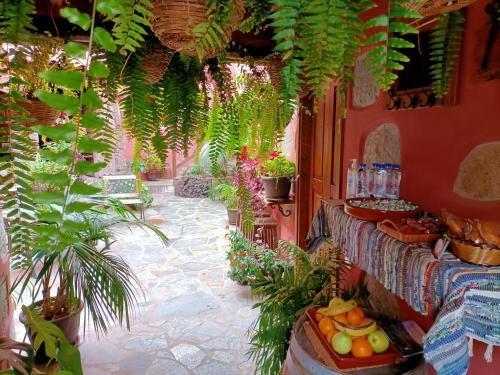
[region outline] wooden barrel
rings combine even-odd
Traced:
[[[329,368],[319,360],[304,331],[304,325],[305,319],[301,318],[294,328],[282,373],[282,375],[342,375],[353,374],[353,369],[349,369],[349,372]],[[397,364],[384,366],[357,369],[355,373],[361,375],[394,375],[398,374],[416,375],[425,373],[425,363],[422,356],[414,356],[406,361]]]

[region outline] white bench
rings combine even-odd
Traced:
[[[103,176],[103,195],[107,197],[117,199],[123,204],[129,206],[137,206],[140,210],[140,216],[142,220],[145,220],[144,202],[140,199],[140,195],[137,189],[137,179],[135,175],[119,175],[115,176]]]

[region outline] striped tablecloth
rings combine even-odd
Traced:
[[[334,245],[344,250],[347,258],[369,274],[377,279],[390,291],[407,302],[412,308],[421,314],[435,318],[435,323],[425,337],[424,348],[426,360],[431,363],[440,374],[464,374],[467,370],[472,339],[480,340],[489,345],[485,355],[486,360],[491,360],[492,345],[500,345],[500,267],[483,267],[462,262],[451,253],[446,252],[440,260],[435,259],[429,246],[425,244],[405,244],[377,230],[375,223],[365,221],[354,218],[345,213],[342,206],[336,206],[323,202],[312,223],[306,243],[311,252],[326,238],[330,238]]]

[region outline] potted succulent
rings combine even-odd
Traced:
[[[109,325],[116,322],[129,326],[131,313],[136,305],[142,289],[136,276],[125,261],[110,251],[111,246],[116,240],[115,224],[134,225],[153,231],[165,245],[168,240],[160,230],[139,220],[132,211],[118,201],[110,199],[106,202],[112,212],[110,213],[104,209],[74,214],[73,219],[79,226],[79,241],[68,246],[61,244],[48,244],[44,246],[38,242],[26,258],[24,270],[13,283],[12,290],[18,289],[20,298],[27,289],[33,292],[33,302],[28,308],[60,328],[69,342],[74,345],[78,340],[81,313],[84,309],[85,322],[93,322],[96,333],[106,333]],[[25,315],[21,313],[20,320],[25,324]],[[34,291],[41,291],[37,296]]]
[[[287,159],[285,155],[280,152],[274,152],[270,154],[270,159],[262,165],[262,180],[266,199],[271,200],[288,200],[291,188],[291,184],[296,174],[295,162]]]
[[[221,201],[226,208],[230,225],[236,225],[237,223],[238,207],[237,188],[230,184],[225,183],[221,183],[213,186],[209,191],[209,197],[213,200],[217,200]]]

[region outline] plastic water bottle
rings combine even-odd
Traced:
[[[398,199],[400,198],[400,185],[402,174],[402,172],[399,164],[394,164],[394,168],[392,173],[393,175],[393,183],[392,181],[393,189],[393,193],[395,198]]]
[[[375,197],[378,198],[384,198],[386,195],[386,185],[387,175],[386,164],[378,164],[378,168],[375,175]]]
[[[385,166],[386,174],[385,195],[386,198],[394,198],[393,177],[394,165],[392,164],[386,164]]]
[[[375,177],[378,164],[373,162],[372,166],[366,169],[366,183],[367,195],[370,197],[374,197],[375,191]]]
[[[366,164],[362,163],[361,162],[358,172],[358,173],[357,194],[355,195],[359,198],[363,198],[368,196],[367,187],[367,181]]]
[[[346,197],[347,199],[356,198],[357,192],[357,184],[358,176],[357,163],[357,159],[352,159],[351,162],[352,163],[348,170],[347,175]]]

